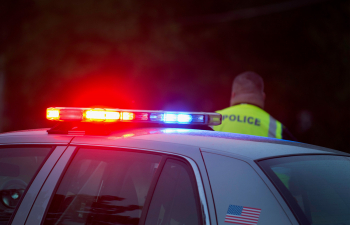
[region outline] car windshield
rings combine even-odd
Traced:
[[[286,200],[294,213],[302,224],[323,225],[350,225],[350,158],[341,156],[318,155],[320,156],[298,156],[284,157],[260,161],[259,164]]]

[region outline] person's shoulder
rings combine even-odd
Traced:
[[[262,111],[266,112],[265,110],[260,107],[259,106],[247,103],[244,103],[237,105],[243,108],[248,108],[253,109],[258,111]]]
[[[240,104],[247,109],[255,111],[258,113],[267,115],[271,117],[272,117],[271,114],[270,114],[262,108],[258,106],[250,104]]]
[[[233,106],[232,106],[219,110],[215,111],[216,113],[220,113],[221,114],[229,112],[235,109],[237,105]]]
[[[216,111],[216,112],[221,114],[224,113],[232,112],[236,111],[245,110],[253,110],[265,112],[264,110],[257,106],[246,103],[240,103],[242,104],[237,104],[223,109],[221,110]]]

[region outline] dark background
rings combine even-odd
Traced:
[[[46,0],[0,0],[0,131],[7,131],[51,126],[45,119],[45,108],[52,106],[74,106],[79,107],[102,106],[120,108],[198,111],[213,111],[228,107],[232,81],[237,74],[248,70],[258,72],[264,79],[267,98],[265,110],[288,127],[300,141],[350,152],[349,130],[350,120],[350,2],[342,0],[298,0],[294,1],[272,0],[203,0],[199,1],[177,0],[162,1],[158,0],[139,1],[133,0],[64,0],[60,1]]]

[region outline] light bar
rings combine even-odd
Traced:
[[[162,111],[135,110],[119,109],[93,108],[82,108],[60,107],[54,107],[48,108],[46,116],[48,120],[57,121],[66,121],[89,122],[131,122],[152,123],[175,124],[186,124],[209,125],[220,125],[222,119],[220,114],[216,113],[192,112],[184,112]]]

